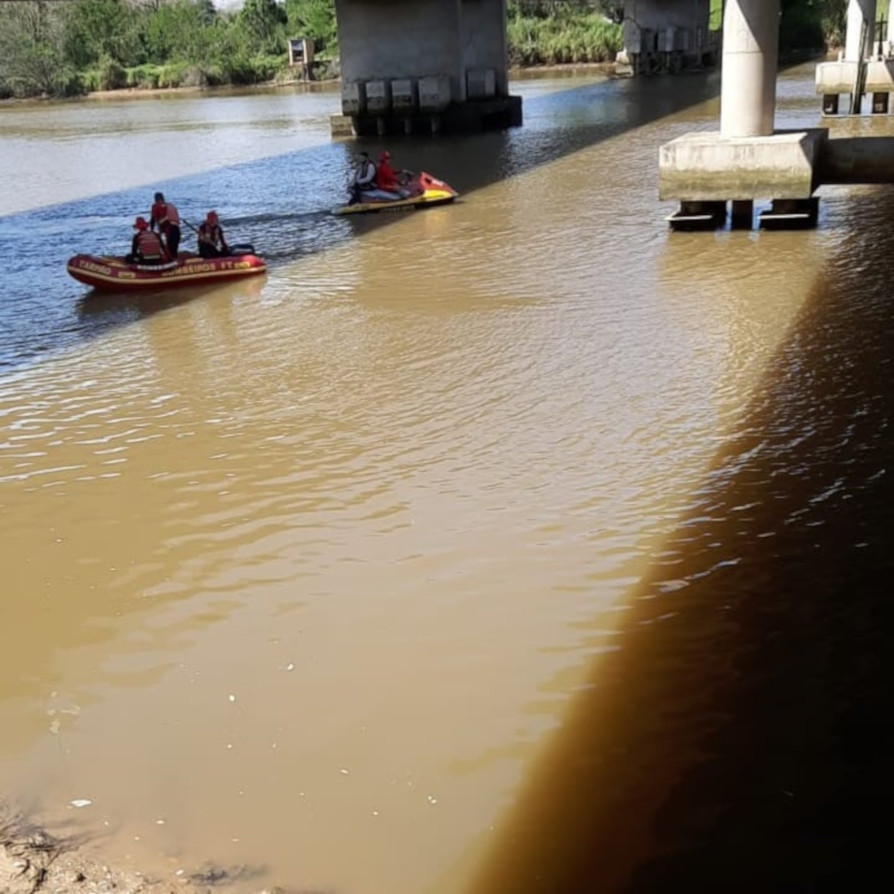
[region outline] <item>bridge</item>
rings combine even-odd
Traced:
[[[726,224],[750,229],[754,224],[754,200],[770,201],[770,208],[758,215],[757,226],[772,228],[816,226],[818,212],[817,188],[828,183],[894,183],[894,137],[830,139],[828,127],[778,132],[774,124],[780,0],[726,0],[723,19],[720,130],[686,135],[659,148],[659,198],[681,203],[669,222],[674,229],[712,229]],[[342,132],[359,134],[434,133],[517,126],[522,123],[522,99],[508,94],[506,0],[335,0],[342,65]],[[873,114],[887,114],[894,82],[894,0],[890,0],[886,34],[876,35],[876,0],[848,0],[846,47],[838,60],[817,65],[816,88],[825,115],[839,114],[844,95],[847,114],[859,114],[868,94]],[[624,0],[624,48],[618,60],[635,74],[659,71],[672,72],[711,61],[718,51],[709,28],[709,0]]]
[[[725,224],[729,207],[732,227],[752,228],[755,199],[771,200],[771,208],[760,214],[757,225],[768,228],[815,227],[818,214],[817,188],[825,184],[894,182],[894,142],[890,138],[868,137],[831,140],[828,128],[809,128],[799,131],[780,131],[775,128],[776,75],[778,62],[779,0],[727,0],[724,12],[723,31],[720,131],[685,135],[661,147],[659,159],[659,198],[679,200],[681,209],[668,220],[677,229],[714,228]],[[823,97],[823,112],[837,113],[840,94],[848,94],[850,111],[859,115],[868,85],[873,94],[873,111],[888,111],[888,94],[894,87],[890,40],[875,42],[876,0],[849,0],[846,45],[840,61],[817,65],[816,89]]]
[[[342,68],[342,120],[333,127],[360,135],[421,132],[425,133],[511,127],[522,123],[521,98],[508,95],[506,0],[335,0]],[[703,65],[717,53],[708,28],[709,0],[626,0],[623,34],[624,47],[619,60],[635,74],[679,71],[689,65]]]

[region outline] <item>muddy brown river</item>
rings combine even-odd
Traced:
[[[632,879],[650,892],[656,859],[706,846],[734,865],[738,832],[789,828],[775,811],[823,803],[815,780],[852,772],[848,740],[832,719],[857,707],[865,678],[835,663],[844,649],[872,652],[891,572],[884,532],[890,521],[892,192],[875,188],[826,189],[817,231],[669,234],[657,195],[658,145],[689,130],[717,127],[718,75],[620,82],[579,74],[516,81],[525,104],[525,127],[502,134],[390,141],[396,167],[429,170],[462,192],[458,203],[417,213],[336,219],[328,211],[343,200],[354,144],[328,137],[339,94],[329,88],[0,107],[0,235],[6,273],[0,292],[0,795],[58,832],[82,835],[101,858],[171,879],[211,863],[229,870],[234,892],[276,883],[303,890],[367,894],[619,890]],[[214,207],[231,241],[250,242],[270,261],[267,276],[230,285],[135,297],[97,296],[65,275],[72,253],[122,253],[159,188],[193,225]],[[779,126],[819,124],[809,65],[789,71],[779,82]],[[839,611],[843,599],[861,599],[860,623]],[[663,878],[692,878],[671,860]]]

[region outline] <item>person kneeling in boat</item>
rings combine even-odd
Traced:
[[[361,202],[361,193],[374,189],[376,184],[377,171],[376,166],[371,160],[367,152],[364,151],[360,153],[358,166],[354,177],[354,181],[351,188],[351,192],[350,203],[355,204]]]
[[[197,232],[198,244],[198,253],[204,259],[230,256],[231,252],[226,240],[217,215],[215,211],[209,211],[204,221],[200,224]]]
[[[125,261],[130,264],[153,265],[161,264],[168,260],[165,250],[159,235],[150,229],[149,225],[144,217],[137,217],[134,224],[135,233],[132,240],[131,252],[125,257]]]

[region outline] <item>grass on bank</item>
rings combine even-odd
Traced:
[[[602,62],[614,60],[616,54],[622,47],[622,30],[620,25],[609,21],[599,14],[585,14],[571,17],[553,18],[518,17],[509,19],[507,26],[509,64],[515,66]]]

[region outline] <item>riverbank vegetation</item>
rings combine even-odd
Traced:
[[[287,39],[309,37],[315,45],[315,76],[338,76],[338,50],[334,0],[245,0],[238,8],[218,9],[213,0],[73,0],[63,3],[40,0],[7,0],[0,4],[0,98],[38,96],[71,96],[98,90],[256,84],[292,80],[295,74],[288,66]],[[623,0],[508,0],[508,52],[510,65],[522,66],[611,61],[622,45]],[[846,0],[782,0],[780,48],[783,53],[836,46],[843,40]],[[723,0],[712,0],[712,26],[719,27]]]
[[[295,77],[288,67],[287,38],[300,36],[312,39],[316,47],[317,73],[326,76],[337,52],[334,0],[246,0],[239,9],[218,10],[212,0],[74,0],[64,3],[49,3],[38,0],[14,0],[0,3],[0,96],[75,95],[96,90],[256,84]]]
[[[622,45],[623,0],[596,3],[585,0],[509,0],[507,31],[509,64],[515,66],[547,65],[612,61]]]

